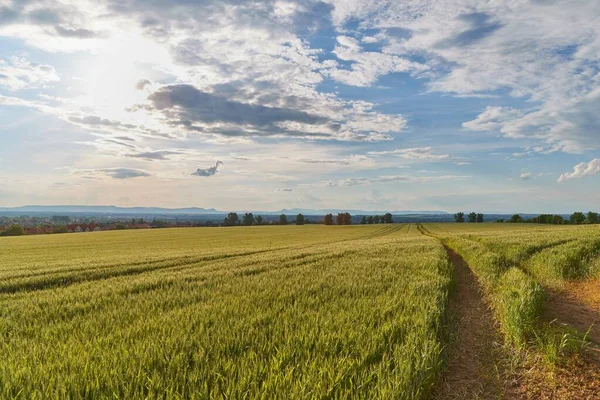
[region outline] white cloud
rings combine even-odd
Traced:
[[[523,171],[525,172],[521,172],[520,177],[521,180],[528,180],[532,179],[533,175],[529,172]]]
[[[580,179],[587,176],[594,175],[600,173],[600,159],[594,159],[588,163],[583,162],[575,166],[573,172],[564,173],[559,177],[558,182],[562,183],[568,180],[576,179]]]
[[[406,159],[412,160],[429,161],[436,161],[447,160],[453,157],[447,154],[434,154],[432,147],[422,147],[418,148],[414,148],[400,149],[388,151],[372,151],[367,154],[375,156],[380,156],[391,155]]]
[[[506,122],[514,120],[523,116],[523,112],[514,108],[508,107],[487,106],[485,110],[474,120],[462,123],[462,126],[467,129],[477,131],[489,131],[498,129],[504,126]]]
[[[35,65],[25,58],[13,57],[8,61],[0,59],[0,86],[4,86],[13,91],[18,90],[36,88],[52,83],[59,82],[60,78],[53,67],[49,65]]]
[[[354,0],[328,0],[334,5],[333,20],[341,31],[347,21],[359,21],[362,28],[380,29],[385,39],[383,53],[401,57],[420,56],[430,70],[419,76],[427,78],[430,91],[448,93],[460,96],[493,96],[503,94],[529,101],[527,107],[519,110],[503,107],[491,106],[475,120],[464,123],[465,128],[476,130],[498,130],[508,137],[532,139],[560,151],[574,153],[600,149],[599,124],[594,112],[600,108],[600,3],[594,0],[517,1],[417,0],[406,1],[384,0],[359,1]],[[401,30],[405,34],[397,34],[394,29]]]
[[[339,60],[345,61],[351,63],[350,69],[344,68],[337,66],[326,72],[332,79],[345,84],[355,86],[370,86],[376,82],[380,76],[395,72],[416,72],[428,70],[426,66],[397,56],[380,52],[364,52],[358,40],[345,36],[337,37],[338,45],[333,51]]]
[[[471,176],[455,175],[425,176],[417,176],[406,174],[400,175],[389,175],[374,177],[347,178],[342,180],[322,182],[316,186],[335,187],[347,187],[389,183],[399,182],[416,183],[430,183],[452,181],[459,181],[468,180]]]

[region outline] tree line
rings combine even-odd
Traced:
[[[254,217],[253,213],[245,213],[241,218],[236,212],[231,212],[224,218],[223,225],[226,226],[248,226],[265,224],[263,217],[259,216]],[[346,212],[347,213],[338,213],[336,217],[331,213],[326,214],[321,222],[326,225],[352,225],[352,218],[351,214]],[[391,213],[386,213],[385,215],[365,216],[364,215],[359,224],[370,224],[393,223],[393,217]],[[281,225],[286,225],[291,224],[300,225],[318,223],[310,220],[300,213],[292,220],[290,222],[285,214],[281,214],[276,224]]]
[[[265,224],[264,218],[259,215],[255,217],[253,213],[246,213],[240,218],[237,213],[231,212],[224,218],[223,225],[228,226],[235,226],[239,225],[246,226],[261,225]],[[307,224],[312,222],[301,213],[298,214],[293,222],[290,222],[285,214],[280,215],[277,224],[282,225],[287,225],[291,223],[298,225],[302,225]]]
[[[468,217],[468,222],[471,223],[483,223],[484,221],[484,214],[480,213],[471,212],[467,217]],[[460,223],[464,223],[465,221],[465,215],[463,212],[459,212],[455,214],[454,213],[454,218],[455,222]]]
[[[361,221],[360,224],[370,224],[389,223],[393,223],[393,221],[392,214],[388,213],[385,213],[387,214],[381,216],[377,215],[373,216],[363,216]]]
[[[586,215],[582,212],[575,212],[567,219],[560,215],[542,214],[536,217],[525,219],[518,214],[514,214],[508,221],[501,219],[496,222],[521,223],[526,223],[549,224],[561,225],[572,224],[576,225],[587,224],[600,224],[600,218],[599,213],[590,211]]]

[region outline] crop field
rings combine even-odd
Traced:
[[[600,270],[600,228],[589,226],[566,227],[496,224],[363,225],[359,226],[272,226],[118,231],[0,238],[0,398],[42,399],[47,398],[379,398],[447,398],[462,371],[456,355],[467,345],[489,353],[481,343],[462,343],[460,336],[472,336],[470,325],[453,322],[477,310],[480,323],[497,330],[510,354],[536,353],[554,364],[586,348],[585,325],[570,324],[557,345],[545,311],[551,299],[560,302],[574,284],[596,285]],[[467,284],[475,287],[471,295],[480,296],[490,309],[462,310],[454,304]],[[593,298],[579,299],[597,316]],[[464,283],[470,274],[475,280]]]
[[[12,238],[0,242],[0,355],[0,398],[46,398],[50,397],[121,398],[169,397],[194,398],[225,397],[229,398],[392,397],[417,398],[427,393],[443,366],[441,331],[452,273],[443,248],[435,239],[422,237],[414,227],[394,225],[366,227],[337,227],[306,226],[162,230],[98,233]]]

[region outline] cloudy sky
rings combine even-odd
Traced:
[[[374,210],[434,209],[452,211],[565,212],[598,208],[600,201],[600,3],[596,0],[65,0],[0,0],[0,207],[33,204],[71,204],[273,210],[284,208],[358,208]]]

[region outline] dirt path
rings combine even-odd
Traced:
[[[448,370],[432,397],[436,399],[484,399],[517,398],[513,395],[506,395],[504,389],[505,385],[502,375],[503,368],[498,364],[498,360],[502,360],[500,338],[495,326],[491,311],[484,301],[474,276],[467,264],[458,254],[446,247],[446,251],[455,268],[456,280],[456,290],[450,304],[450,310],[454,320],[456,336],[450,351]]]
[[[562,290],[549,291],[549,297],[545,306],[545,318],[548,320],[557,320],[557,322],[567,324],[575,328],[582,333],[588,332],[587,339],[591,341],[592,345],[586,355],[590,360],[600,366],[600,279],[580,282],[567,282]]]

